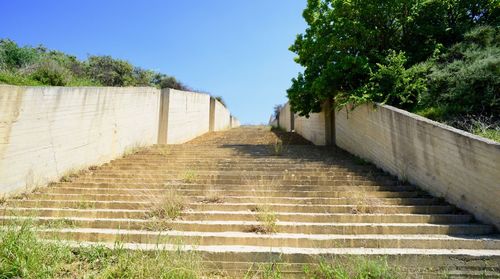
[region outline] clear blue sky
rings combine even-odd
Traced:
[[[275,105],[286,101],[286,90],[291,85],[290,81],[301,69],[293,60],[294,54],[287,50],[297,35],[305,30],[306,25],[301,15],[307,0],[162,0],[149,1],[105,0],[68,1],[54,0],[0,0],[0,38],[10,38],[22,45],[35,45],[42,44],[52,49],[57,49],[84,59],[88,54],[107,55],[127,60],[138,66],[172,75],[194,88],[223,96],[232,112],[244,123],[266,123]]]

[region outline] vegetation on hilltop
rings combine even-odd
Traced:
[[[99,56],[91,55],[84,62],[73,56],[54,50],[50,50],[43,46],[34,47],[17,45],[14,41],[7,39],[0,39],[0,83],[16,85],[81,86],[114,86],[118,87],[129,86],[151,86],[161,88],[170,88],[182,90],[189,90],[191,89],[171,76],[134,66],[126,61],[107,56]]]
[[[320,111],[320,106],[326,99],[334,99],[337,108],[369,102],[377,102],[391,105],[500,141],[500,6],[496,0],[355,0],[309,0],[303,15],[308,25],[304,34],[298,35],[290,50],[297,54],[296,62],[306,69],[292,80],[292,86],[287,92],[293,110],[303,116]]]

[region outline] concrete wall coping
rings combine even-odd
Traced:
[[[455,133],[465,137],[474,139],[490,145],[494,145],[500,148],[500,143],[487,138],[482,137],[453,127],[424,117],[392,106],[378,103],[373,103],[375,108],[380,107],[399,113],[430,125],[438,127],[453,133]]]

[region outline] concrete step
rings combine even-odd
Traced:
[[[262,179],[256,180],[245,180],[244,178],[236,179],[226,179],[212,178],[200,179],[196,177],[187,179],[176,178],[166,179],[144,178],[133,177],[129,178],[113,177],[80,177],[72,180],[73,182],[82,183],[165,183],[184,183],[189,182],[195,184],[241,184],[253,184],[258,183],[261,185],[287,185],[294,186],[307,185],[330,186],[343,186],[347,185],[358,186],[371,186],[380,185],[381,183],[377,181],[365,180],[337,179],[324,180],[324,181],[311,180],[279,179],[274,180],[270,179],[266,180]],[[390,186],[398,186],[400,182],[394,181],[384,181],[383,185]]]
[[[199,252],[211,266],[207,270],[221,270],[238,278],[250,271],[258,273],[253,278],[260,278],[258,264],[275,263],[280,266],[284,278],[304,278],[304,265],[316,265],[321,259],[335,261],[356,255],[384,257],[407,272],[402,278],[430,278],[450,269],[453,276],[495,276],[500,273],[500,238],[495,234],[492,226],[476,223],[474,217],[446,203],[367,164],[338,149],[309,146],[290,146],[285,144],[283,153],[276,157],[273,145],[276,135],[266,130],[244,128],[221,133],[212,133],[194,141],[200,143],[170,146],[154,146],[116,160],[70,178],[71,182],[57,183],[20,198],[8,200],[1,209],[0,221],[4,224],[34,223],[38,234],[48,240],[61,239],[87,244],[97,243],[105,245],[121,242],[126,249],[180,249]],[[186,198],[186,204],[179,217],[173,221],[151,217],[151,210],[164,194],[173,190]],[[258,221],[263,215],[275,217],[276,221],[266,225],[276,231],[266,234],[260,233],[266,224]]]
[[[500,240],[498,236],[488,237],[451,236],[443,235],[335,235],[293,234],[279,233],[268,235],[261,235],[253,233],[235,232],[197,232],[171,231],[157,232],[138,230],[96,229],[80,228],[42,229],[37,231],[39,235],[45,238],[57,238],[65,240],[72,240],[86,242],[106,242],[111,243],[116,242],[154,244],[174,244],[211,246],[226,245],[232,245],[264,247],[318,248],[328,248],[332,247],[341,248],[388,248],[425,249],[429,247],[436,249],[470,249],[493,250],[500,249]]]
[[[445,224],[452,224],[467,223],[473,221],[473,217],[468,214],[352,214],[350,213],[346,214],[316,213],[278,212],[274,214],[278,220],[290,222],[294,221],[301,222],[328,223],[418,223]],[[70,217],[93,218],[112,218],[116,219],[123,218],[137,219],[144,218],[149,211],[145,209],[141,210],[137,209],[80,209],[58,208],[4,208],[0,214],[7,216],[44,217],[54,217],[65,218]],[[251,211],[199,211],[187,210],[182,212],[181,216],[182,220],[197,220],[246,221],[255,221],[259,214]]]
[[[258,227],[262,226],[262,223],[257,221],[204,221],[133,219],[84,218],[67,218],[63,219],[50,217],[19,217],[1,216],[0,219],[4,224],[13,223],[28,219],[38,225],[89,228],[121,229],[134,230],[171,230],[205,232],[255,232]],[[493,233],[493,227],[488,225],[478,224],[457,224],[395,223],[322,223],[300,222],[286,222],[278,221],[275,225],[276,232],[284,233],[307,234],[423,234],[470,235],[483,235]]]
[[[346,179],[358,181],[378,181],[382,182],[387,181],[394,182],[395,178],[390,178],[386,176],[372,176],[337,174],[333,173],[331,174],[319,173],[303,174],[291,172],[284,172],[280,174],[269,172],[259,174],[239,172],[213,171],[205,171],[201,172],[197,171],[191,171],[187,170],[183,172],[162,172],[158,171],[152,172],[143,171],[136,173],[134,173],[129,170],[123,171],[102,171],[93,173],[92,177],[102,178],[107,177],[116,178],[114,177],[127,178],[132,178],[137,177],[144,178],[169,179],[182,178],[182,176],[191,175],[201,179],[213,178],[222,179],[234,179],[257,180],[273,180],[277,179],[284,180],[317,180],[319,181],[337,179],[346,180]]]
[[[179,188],[192,189],[237,190],[244,188],[269,190],[271,187],[275,190],[286,191],[303,190],[342,191],[400,191],[414,191],[419,190],[415,187],[406,185],[382,185],[378,184],[374,185],[304,185],[299,184],[295,185],[266,185],[258,182],[254,183],[249,183],[244,185],[240,184],[225,184],[203,183],[189,183],[179,180],[180,181],[158,182],[73,182],[66,182],[54,183],[50,186],[46,188],[40,188],[39,191],[60,187],[67,188],[86,188],[121,189],[158,189]]]
[[[365,191],[356,192],[342,191],[338,192],[320,191],[296,191],[292,192],[267,190],[257,191],[246,190],[236,191],[217,191],[191,190],[183,189],[178,191],[179,195],[190,197],[229,197],[233,196],[235,197],[242,196],[251,198],[261,199],[266,197],[289,198],[293,197],[298,198],[350,198],[356,200],[374,198],[419,198],[422,194],[418,192],[393,192],[375,191],[371,192]],[[151,192],[145,191],[130,192],[127,194],[92,194],[82,193],[70,194],[48,193],[36,193],[31,195],[31,199],[54,200],[76,200],[125,201],[129,201],[152,200],[162,198],[155,192]]]
[[[154,169],[184,169],[187,167],[191,167],[197,169],[233,169],[231,168],[249,170],[265,170],[267,169],[271,171],[297,170],[312,171],[320,170],[329,171],[341,171],[357,173],[367,173],[369,172],[378,173],[382,172],[371,166],[349,165],[338,163],[325,163],[277,162],[263,161],[259,162],[249,161],[229,161],[225,162],[221,160],[217,161],[204,160],[206,161],[186,160],[158,161],[159,160],[130,160],[120,159],[120,161],[115,161],[102,165],[103,168],[112,167],[151,167]]]
[[[131,184],[121,183],[79,183],[75,182],[71,183],[64,182],[52,184],[51,186],[38,189],[39,192],[43,192],[72,191],[78,192],[83,190],[90,191],[99,191],[94,193],[105,191],[110,191],[107,193],[120,193],[130,191],[163,191],[166,189],[180,189],[203,190],[210,190],[231,191],[244,189],[261,190],[292,191],[334,191],[338,192],[345,191],[401,191],[406,192],[419,190],[415,187],[411,186],[384,186],[380,185],[364,186],[327,186],[305,185],[292,186],[286,185],[279,185],[275,186],[267,185],[250,184],[246,185],[236,184],[226,184],[222,185],[212,184],[201,184],[181,183],[170,185],[166,185],[163,183],[135,183]]]
[[[199,193],[207,195],[189,195],[184,192],[184,196],[192,202],[211,203],[244,203],[251,201],[257,204],[279,203],[294,204],[323,205],[357,205],[363,207],[374,205],[437,205],[442,204],[442,200],[428,197],[407,198],[379,197],[361,196],[343,197],[285,197],[260,194],[262,192],[249,192],[248,195],[224,195],[229,192],[208,191]],[[64,193],[56,193],[50,192],[50,195],[58,195],[53,200],[91,200],[88,195],[106,195],[110,196],[99,200],[107,200],[112,199],[116,201],[143,201],[160,199],[165,191],[137,190],[139,191],[126,191],[122,193],[104,194],[94,194],[95,191],[83,191],[67,193],[64,191],[60,191]],[[39,199],[49,199],[47,195],[41,195]]]
[[[146,162],[142,163],[132,163],[128,161],[124,161],[101,165],[97,170],[140,170],[163,171],[184,171],[188,169],[193,169],[199,171],[247,171],[245,172],[258,171],[283,172],[287,171],[291,172],[300,171],[307,173],[312,173],[321,172],[351,175],[360,174],[382,175],[385,173],[372,167],[349,167],[349,168],[337,166],[323,166],[321,165],[315,166],[296,164],[251,164],[231,163],[223,164],[216,162],[208,162],[204,164],[193,162],[173,162],[169,164],[155,164]]]
[[[376,213],[423,214],[446,214],[458,211],[454,206],[448,205],[372,205],[368,206],[352,205],[314,205],[292,204],[279,204],[271,203],[265,205],[275,212],[321,213],[343,213],[360,214],[367,213],[372,214]],[[104,209],[138,209],[151,208],[152,201],[109,201],[83,200],[43,200],[21,199],[19,200],[10,200],[6,203],[11,207],[42,208],[70,208],[77,209],[81,208]],[[226,202],[221,204],[196,202],[187,204],[187,208],[197,211],[237,211],[254,210],[261,204],[247,201],[246,203],[230,203]]]
[[[284,271],[284,278],[304,278],[304,266],[314,267],[321,261],[332,263],[354,262],[358,259],[371,259],[387,262],[388,266],[397,267],[399,277],[404,278],[447,278],[450,273],[459,275],[464,273],[467,278],[477,275],[481,278],[488,278],[482,274],[496,278],[500,273],[500,257],[498,251],[474,249],[439,249],[375,248],[371,249],[361,248],[290,248],[228,245],[220,246],[199,245],[195,246],[189,245],[123,243],[120,247],[126,249],[148,251],[161,249],[191,253],[193,251],[199,255],[210,264],[209,272],[213,270],[226,272],[235,278],[240,278],[248,275],[248,271],[258,270],[262,271],[262,267],[271,265]],[[95,242],[70,242],[73,246],[86,245],[95,245]],[[109,243],[104,245],[113,249],[114,244]],[[256,277],[262,276],[261,272],[257,273]]]

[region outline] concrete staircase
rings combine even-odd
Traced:
[[[183,145],[154,146],[94,168],[24,196],[8,200],[4,206],[2,220],[6,222],[28,218],[41,225],[39,235],[51,239],[55,238],[86,243],[113,243],[119,240],[126,247],[136,249],[176,248],[181,243],[185,249],[200,250],[207,261],[212,261],[212,267],[236,276],[247,270],[253,262],[279,262],[287,276],[301,276],[304,263],[316,263],[321,259],[333,260],[350,255],[385,256],[390,263],[400,266],[409,277],[435,277],[444,274],[459,277],[494,277],[500,275],[500,242],[492,226],[475,222],[474,217],[437,198],[432,197],[414,186],[406,184],[366,163],[338,149],[316,147],[292,133],[272,132],[267,127],[244,127],[223,132],[211,133]],[[182,200],[182,212],[178,218],[167,220],[151,213],[158,202],[171,201],[173,195]],[[166,194],[170,199],[162,199]]]

